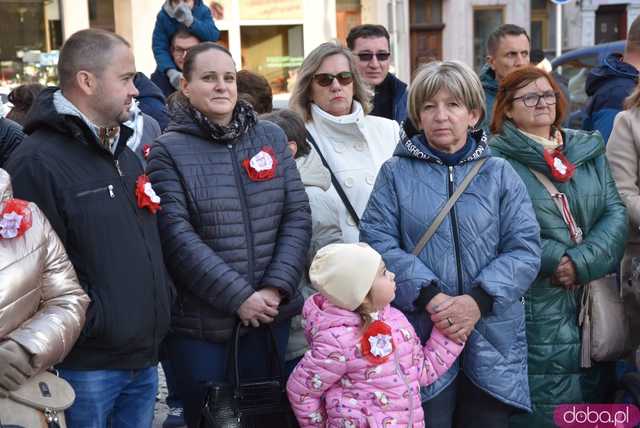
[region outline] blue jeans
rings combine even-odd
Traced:
[[[76,399],[73,405],[65,411],[66,422],[69,428],[138,428],[150,428],[153,422],[155,401],[158,385],[157,366],[136,370],[82,370],[60,369],[58,374],[72,385],[76,394]]]
[[[229,343],[214,343],[174,334],[166,338],[170,358],[177,381],[178,393],[183,402],[185,419],[189,427],[197,427],[203,402],[206,392],[204,384],[211,381],[225,381],[232,371],[227,365]],[[270,366],[270,345],[266,331],[262,328],[250,328],[247,334],[239,338],[239,367],[241,381],[267,377],[273,373]],[[289,321],[272,326],[277,344],[280,363],[283,364],[289,333]]]

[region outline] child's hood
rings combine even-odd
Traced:
[[[332,304],[321,293],[317,293],[310,296],[305,302],[302,313],[303,314],[305,334],[308,341],[320,331],[336,328],[360,328],[362,324],[362,318],[358,313],[346,310]],[[381,311],[381,317],[385,318],[390,310],[389,305]]]

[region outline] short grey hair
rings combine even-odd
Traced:
[[[328,57],[339,54],[344,56],[348,61],[350,70],[353,75],[353,100],[358,101],[362,106],[365,114],[371,111],[371,101],[373,94],[359,74],[356,65],[353,55],[350,50],[332,42],[327,42],[320,45],[306,56],[297,75],[297,80],[289,102],[289,107],[302,116],[305,122],[311,121],[311,87],[314,75],[321,66],[323,61]]]
[[[459,102],[463,104],[469,111],[477,110],[480,114],[479,124],[486,113],[486,103],[485,94],[481,83],[475,72],[465,64],[459,61],[452,60],[448,61],[433,61],[422,66],[418,71],[409,88],[408,101],[408,116],[416,128],[420,129],[420,113],[425,103],[434,97],[440,90],[445,89]]]
[[[114,48],[119,45],[130,46],[126,39],[114,33],[105,30],[97,29],[86,29],[74,33],[64,44],[61,48],[58,65],[58,70],[60,86],[63,90],[71,87],[74,83],[77,73],[81,71],[87,71],[99,76],[102,72],[112,60],[111,54]]]

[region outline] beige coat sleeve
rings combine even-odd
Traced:
[[[46,253],[41,285],[41,297],[40,304],[35,314],[26,321],[18,328],[11,332],[8,337],[20,344],[33,356],[31,363],[37,370],[41,371],[59,362],[67,355],[78,338],[85,321],[85,313],[89,302],[89,298],[80,286],[74,269],[60,240],[43,214],[34,204],[30,204],[34,221],[43,221],[43,232],[46,248]]]
[[[639,176],[640,140],[640,110],[634,109],[621,112],[615,118],[613,129],[607,144],[607,157],[620,195],[627,208],[632,224],[640,226],[640,195]]]

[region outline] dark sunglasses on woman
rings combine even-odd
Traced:
[[[353,76],[352,72],[348,71],[344,71],[335,75],[328,73],[318,73],[313,76],[314,79],[320,86],[325,87],[330,86],[336,78],[341,86],[345,86],[353,82]]]

